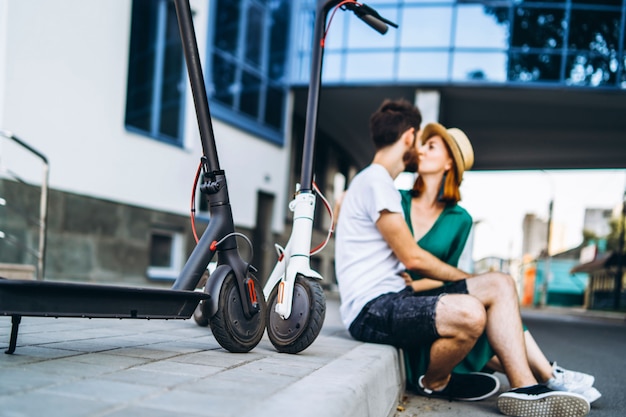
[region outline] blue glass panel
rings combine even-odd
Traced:
[[[326,29],[326,34],[324,46],[326,51],[344,48],[346,41],[346,33],[351,15],[351,13],[338,13],[326,24],[329,24]],[[311,46],[311,37],[313,36],[312,31],[307,41],[305,46],[310,52]]]
[[[376,81],[388,73],[392,74],[390,80],[424,82],[456,81],[542,83],[626,88],[626,72],[624,52],[626,36],[621,25],[624,0],[371,0],[367,3],[385,16],[401,25],[396,34],[391,28],[386,36],[380,37],[348,13],[337,13],[327,43],[324,74],[324,81],[343,83]],[[307,42],[299,41],[295,78],[299,83],[308,82],[310,39],[307,31]],[[365,67],[367,59],[360,54],[384,54],[388,52],[395,56],[387,62],[394,62],[397,67],[375,70]],[[312,26],[311,14],[315,1],[307,1],[300,14],[307,27]]]
[[[152,87],[154,78],[155,66],[155,39],[157,31],[157,22],[158,2],[142,1],[134,1],[132,8],[131,39],[130,43],[126,106],[126,114],[125,123],[136,128],[149,132],[151,124],[151,105],[154,91]]]
[[[570,26],[568,40],[568,46],[572,49],[591,50],[603,55],[607,56],[619,49],[619,45],[621,18],[621,12],[617,11],[611,11],[573,10],[571,14]]]
[[[265,110],[265,123],[278,130],[282,130],[282,122],[284,117],[285,95],[286,95],[285,90],[281,87],[269,87],[267,91]]]
[[[621,6],[623,1],[624,0],[572,0],[572,4],[577,5],[582,5],[593,6],[600,5],[617,6]]]
[[[242,88],[240,100],[240,110],[256,119],[259,114],[259,105],[261,85],[261,81],[259,77],[252,73],[244,71],[242,75]]]
[[[457,10],[457,23],[455,32],[454,47],[478,47],[487,48],[491,47],[498,48],[508,48],[509,26],[508,22],[498,23],[494,16],[487,14],[483,5],[472,5],[470,6],[459,6]]]
[[[399,29],[401,33],[401,44],[403,48],[414,47],[448,47],[451,42],[451,37],[452,7],[425,7],[421,8],[413,7],[406,7],[403,13],[402,20],[402,25]]]
[[[325,55],[323,60],[322,77],[322,82],[335,82],[343,80],[342,63],[345,55],[342,53],[333,53],[329,51]],[[306,70],[307,77],[304,81],[308,82],[308,75],[310,72],[310,68],[307,67],[307,72]],[[310,66],[310,59],[306,61]]]
[[[448,80],[448,72],[450,56],[449,52],[406,52],[400,55],[398,73],[398,77],[403,80],[443,81]]]
[[[212,90],[211,92],[214,98],[227,105],[234,105],[234,94],[237,92],[235,82],[236,68],[235,64],[227,60],[217,53],[213,55],[212,67]]]
[[[161,106],[159,126],[159,132],[170,137],[177,138],[181,136],[180,128],[181,124],[180,119],[181,113],[182,99],[184,88],[183,76],[184,72],[182,47],[174,3],[168,2],[167,6],[168,10],[166,20],[165,43],[165,53],[163,67],[161,94]]]
[[[291,8],[293,2],[286,0],[215,0],[215,24],[211,27],[213,31],[213,43],[209,45],[211,60],[209,83],[209,98],[219,104],[213,114],[222,120],[277,143],[283,143],[282,133],[287,86],[286,72],[289,47],[289,39]]]
[[[268,75],[273,80],[281,80],[285,77],[286,71],[288,47],[288,42],[289,14],[290,9],[288,1],[273,1],[270,6],[271,19],[270,24],[270,46],[268,68]]]
[[[238,41],[238,37],[240,20],[239,16],[240,10],[240,2],[236,1],[220,1],[218,4],[215,19],[217,25],[214,36],[214,43],[216,47],[226,52],[233,54],[236,52]]]
[[[449,4],[454,3],[454,0],[411,0],[409,1],[405,1],[405,3],[428,3],[429,5],[435,3],[439,3],[451,5]]]
[[[356,48],[377,48],[382,47],[391,48],[396,44],[396,40],[399,33],[398,29],[388,27],[387,33],[383,35],[376,31],[360,20],[355,18],[351,13],[344,13],[348,19],[348,27],[347,36],[344,37],[340,32],[334,33],[345,39],[347,48],[353,49]],[[378,9],[381,15],[394,22],[398,22],[398,9]]]
[[[618,68],[618,72],[620,75],[618,82],[618,87],[626,89],[626,52],[623,48],[621,52],[621,57],[618,56],[617,60],[620,65]],[[622,34],[622,39],[623,45],[626,45],[626,29]]]
[[[402,1],[404,0],[371,0],[367,2],[368,5],[373,7],[380,12],[381,10],[384,6],[395,5],[399,5],[404,2]],[[383,16],[387,17],[386,15]],[[383,13],[380,14],[383,15]]]
[[[514,18],[511,41],[511,45],[516,47],[533,48],[561,48],[563,44],[564,31],[567,26],[565,19],[565,10],[553,8],[552,9],[542,8],[518,7],[514,11]]]
[[[135,0],[132,4],[131,40],[129,52],[129,68],[127,86],[127,101],[125,123],[129,130],[177,145],[181,145],[181,112],[183,108],[184,76],[183,55],[174,4],[167,1]]]
[[[506,82],[507,76],[507,52],[485,52],[481,53],[477,52],[468,52],[466,53],[458,52],[453,55],[453,62],[452,79],[455,81],[476,81],[499,82]]]
[[[606,56],[589,53],[578,53],[575,55],[571,55],[567,57],[566,82],[568,85],[596,87],[601,86],[615,85],[617,77],[617,60]]]
[[[261,64],[262,43],[264,40],[263,34],[264,30],[265,18],[264,13],[260,6],[252,4],[248,9],[247,14],[245,44],[245,57],[247,61],[257,67]]]
[[[381,53],[375,52],[368,53],[357,53],[349,54],[346,58],[346,78],[351,81],[368,80],[390,80],[393,76],[394,53],[390,52],[385,52]]]
[[[547,52],[541,53],[532,53],[512,52],[509,54],[508,69],[508,80],[518,82],[557,82],[561,81],[561,70],[562,56],[559,54],[555,54]]]

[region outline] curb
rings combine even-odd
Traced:
[[[404,391],[404,372],[400,372],[401,356],[399,351],[391,346],[374,344],[362,343],[332,362],[262,402],[255,405],[256,415],[262,417],[272,417],[297,410],[298,417],[344,417],[349,416],[372,417],[392,416]]]

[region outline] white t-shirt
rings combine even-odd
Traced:
[[[341,300],[340,314],[347,329],[366,304],[371,300],[385,293],[402,291],[406,286],[404,280],[399,274],[405,270],[377,228],[376,223],[383,210],[402,213],[401,197],[388,171],[382,165],[372,164],[354,177],[343,199],[336,229],[335,248],[335,261],[336,273]]]

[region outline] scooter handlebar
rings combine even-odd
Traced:
[[[378,32],[384,35],[388,29],[388,25],[397,29],[398,25],[391,21],[382,17],[377,11],[365,4],[347,3],[344,8],[352,11],[357,17]]]

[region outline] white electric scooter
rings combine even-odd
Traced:
[[[297,353],[303,351],[317,338],[324,322],[326,307],[324,292],[320,283],[322,276],[310,267],[310,257],[323,249],[332,234],[333,216],[332,208],[313,181],[313,154],[321,79],[323,44],[326,34],[326,17],[331,10],[351,10],[362,20],[381,34],[386,34],[388,24],[397,28],[396,24],[383,18],[374,10],[368,6],[355,1],[321,0],[317,4],[313,43],[312,60],[305,127],[301,180],[296,187],[295,197],[288,206],[294,212],[292,233],[286,247],[275,245],[278,253],[278,260],[264,287],[263,292],[267,301],[266,322],[269,339],[278,351],[288,353]],[[317,192],[331,216],[331,225],[326,240],[319,246],[311,251],[311,241]]]

